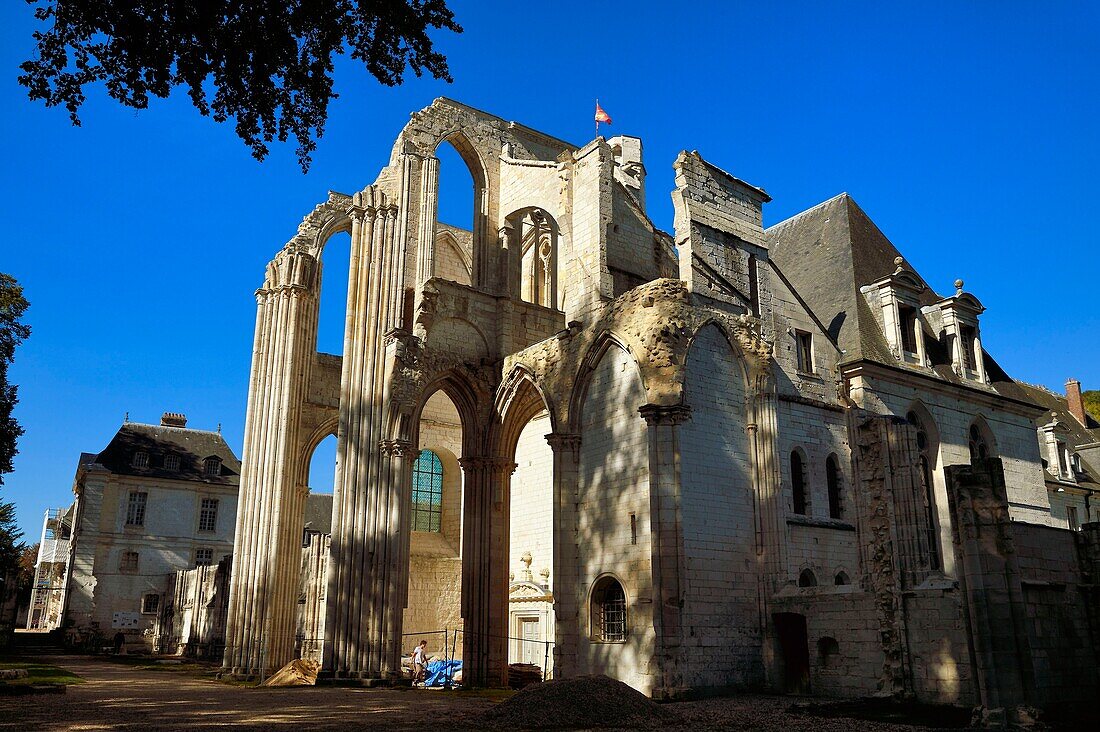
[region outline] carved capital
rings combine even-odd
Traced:
[[[392,457],[408,459],[414,459],[419,455],[419,451],[417,451],[411,441],[402,439],[380,440],[380,447],[383,453]]]
[[[639,408],[640,415],[650,426],[665,425],[672,426],[682,424],[691,418],[691,406],[682,404],[668,405],[647,404]]]
[[[571,452],[574,458],[578,457],[581,444],[581,435],[573,433],[552,433],[544,437],[556,455],[567,451]]]
[[[515,462],[506,458],[490,456],[473,456],[460,458],[459,463],[463,470],[467,472],[480,471],[493,472],[497,472],[507,475],[512,474],[519,465]]]

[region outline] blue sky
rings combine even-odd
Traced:
[[[256,163],[230,127],[199,116],[181,93],[142,112],[122,109],[91,89],[81,128],[70,127],[64,111],[30,103],[14,78],[31,49],[31,6],[11,1],[0,10],[0,137],[8,144],[0,184],[5,226],[0,267],[25,285],[33,336],[18,352],[10,377],[21,386],[16,416],[28,431],[0,496],[17,503],[21,526],[36,540],[43,509],[68,503],[78,454],[103,449],[124,418],[155,423],[164,410],[183,411],[194,427],[213,429],[220,423],[230,445],[240,453],[255,310],[253,295],[268,261],[328,189],[351,193],[373,182],[408,114],[443,94],[580,144],[591,138],[594,97],[614,117],[610,131],[644,138],[650,212],[657,224],[671,231],[672,163],[679,149],[697,149],[709,160],[771,193],[765,223],[772,224],[846,190],[935,288],[945,293],[957,276],[985,303],[983,344],[1014,377],[1059,389],[1069,375],[1100,389],[1100,321],[1094,289],[1100,280],[1093,220],[1100,162],[1100,52],[1097,5],[1013,3],[554,3],[545,11],[514,3],[451,1],[465,34],[436,33],[439,47],[449,56],[455,84],[412,78],[400,89],[383,88],[345,59],[338,67],[336,100],[309,175],[300,174],[290,145],[275,148],[267,162]],[[341,278],[329,275],[322,347],[340,334]],[[316,485],[331,475],[331,446],[317,455]],[[463,219],[464,197],[442,207],[443,218]],[[444,159],[444,188],[467,175]]]

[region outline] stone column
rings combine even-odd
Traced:
[[[398,210],[381,191],[373,188],[356,195],[356,204],[361,207],[363,220],[352,243],[354,269],[349,277],[348,327],[342,373],[338,455],[331,555],[328,572],[328,608],[326,614],[324,669],[340,677],[376,677],[393,672],[396,659],[392,651],[400,641],[386,638],[394,626],[395,609],[389,605],[400,602],[404,592],[395,595],[393,569],[403,541],[394,522],[400,511],[391,457],[382,450],[388,431],[386,343],[385,335],[396,316],[394,290],[403,286],[401,276],[390,276],[400,244]]]
[[[507,627],[510,476],[517,465],[512,461],[497,457],[464,457],[459,460],[464,476],[462,563],[462,595],[464,680],[468,685],[499,686],[504,684],[507,667]]]
[[[416,283],[418,287],[435,275],[435,229],[437,220],[438,200],[439,160],[435,157],[423,158],[421,173],[421,185],[419,207],[417,275]]]
[[[232,673],[247,674],[279,667],[293,657],[296,587],[299,570],[304,501],[298,486],[298,423],[316,340],[317,262],[310,253],[284,249],[269,266],[265,285],[257,293],[258,309],[241,476],[224,663]]]
[[[689,405],[663,405],[647,404],[638,410],[648,424],[650,473],[649,477],[652,542],[652,564],[654,595],[655,657],[657,668],[657,682],[654,695],[666,695],[684,686],[682,678],[682,627],[681,618],[684,601],[683,583],[686,571],[682,528],[679,426],[691,418],[691,410]]]
[[[578,568],[578,554],[575,510],[579,478],[580,434],[546,434],[546,439],[553,452],[553,544],[554,582],[553,587],[555,632],[554,659],[553,664],[555,679],[575,673],[583,624],[581,614],[583,590],[579,585]]]

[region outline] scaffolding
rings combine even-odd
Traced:
[[[46,509],[37,558],[27,621],[27,630],[51,630],[60,627],[64,611],[65,589],[68,581],[72,527],[71,509]]]

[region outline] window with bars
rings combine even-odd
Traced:
[[[218,504],[218,499],[204,498],[201,502],[200,508],[199,525],[199,531],[210,532],[216,531]]]
[[[605,642],[619,642],[626,640],[627,626],[625,593],[621,584],[614,577],[606,576],[597,581],[592,597],[592,621],[593,639]]]
[[[412,503],[412,530],[426,532],[441,532],[443,467],[441,460],[432,450],[421,450],[413,468]]]
[[[213,548],[198,548],[195,552],[195,566],[209,566],[212,564],[213,556]]]
[[[138,451],[133,454],[132,463],[133,467],[144,468],[148,466],[149,462],[149,453],[142,451]]]
[[[126,520],[126,526],[144,526],[148,493],[143,491],[130,491],[128,498]]]
[[[180,468],[180,456],[173,454],[165,455],[164,462],[164,469],[170,471],[178,471]]]
[[[139,552],[126,551],[121,553],[119,569],[123,573],[136,573],[139,568]]]
[[[972,326],[964,325],[961,328],[960,350],[961,350],[962,365],[966,370],[973,371],[976,369],[976,355],[975,351],[976,331]]]
[[[204,460],[204,474],[208,476],[219,476],[221,473],[221,460],[215,457],[209,457]]]
[[[151,593],[143,596],[142,601],[142,607],[141,612],[144,614],[154,614],[158,612],[159,608],[160,595]]]

